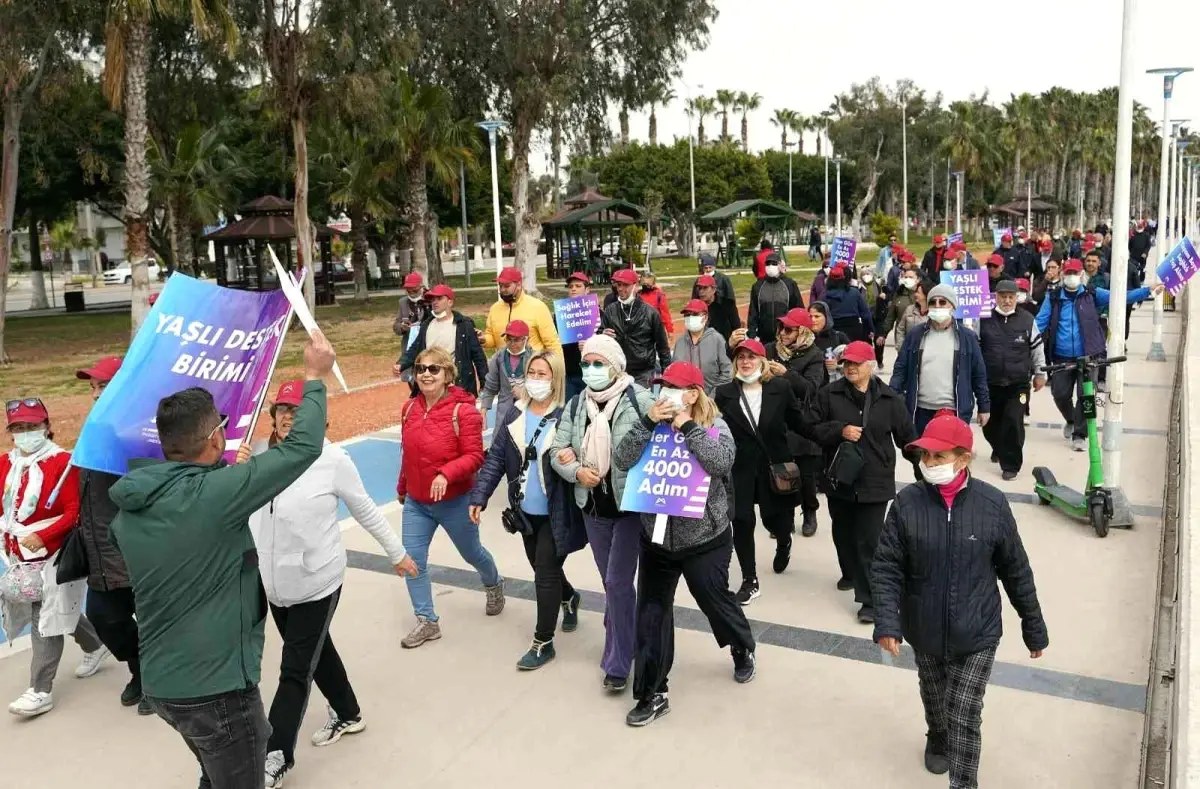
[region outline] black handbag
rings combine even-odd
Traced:
[[[838,447],[826,472],[826,478],[833,488],[837,488],[850,486],[856,483],[860,477],[866,465],[866,460],[858,442],[844,440]],[[862,428],[865,433],[869,412],[870,399],[869,390],[864,395],[864,403],[862,413]]]
[[[502,524],[506,531],[515,534],[519,533],[525,536],[531,536],[533,532],[533,526],[525,515],[521,508],[524,487],[528,468],[531,462],[537,462],[537,441],[550,418],[547,414],[541,420],[525,450],[522,466],[516,482],[508,486],[509,505],[501,514]]]
[[[89,577],[89,564],[88,557],[81,532],[78,526],[70,531],[55,560],[56,574],[56,582],[61,585]]]
[[[802,473],[799,466],[794,461],[768,464],[768,479],[771,490],[778,495],[790,495],[800,491]],[[752,427],[756,439],[769,461],[769,454],[759,432],[758,426],[753,417],[751,408],[743,390],[739,386],[739,392],[745,411],[746,416]]]

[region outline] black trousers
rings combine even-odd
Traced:
[[[674,636],[673,607],[678,581],[682,575],[692,596],[707,619],[719,646],[751,651],[755,650],[755,641],[745,615],[728,586],[731,549],[728,539],[717,538],[712,547],[696,553],[672,554],[642,538],[638,583],[633,695],[636,699],[643,700],[668,691],[668,677],[674,658]]]
[[[1056,406],[1066,422],[1073,426],[1073,438],[1087,438],[1087,427],[1083,414],[1083,378],[1074,367],[1055,372],[1051,377],[1051,392]],[[1098,378],[1094,368],[1089,374],[1094,384]]]
[[[842,500],[830,496],[828,502],[832,523],[833,536],[844,576],[848,565],[851,572],[848,577],[854,582],[855,601],[870,608],[873,604],[869,580],[871,566],[883,526],[888,502],[864,503]]]
[[[150,705],[158,715],[181,735],[201,766],[199,789],[263,789],[265,782],[264,770],[270,726],[264,713],[261,696],[257,685],[245,689],[201,698],[172,700],[148,698]]]
[[[818,495],[818,479],[823,470],[823,458],[819,456],[797,456],[795,460],[801,471],[800,503],[802,512],[806,513],[819,511],[820,507]]]
[[[286,607],[271,605],[272,616],[283,639],[279,684],[270,709],[269,718],[271,729],[268,751],[282,750],[287,764],[293,764],[299,726],[305,714],[313,681],[341,720],[358,720],[361,712],[343,664],[329,635],[329,628],[340,597],[341,588],[329,596],[315,601]]]
[[[557,625],[560,604],[571,600],[576,591],[562,572],[566,557],[558,555],[549,517],[524,513],[534,528],[533,535],[522,535],[526,556],[534,572],[534,581],[536,596],[536,621],[534,639],[540,642],[546,642],[553,639]]]
[[[757,574],[754,535],[756,520],[751,509],[751,517],[746,518],[733,517],[733,526],[734,544],[743,580],[757,579]],[[777,497],[781,501],[771,501],[769,505],[774,511],[770,517],[763,515],[764,527],[779,540],[790,541],[794,526],[794,517],[795,507],[782,500],[786,497]],[[768,483],[760,479],[754,493],[756,503],[761,503],[766,496],[775,496],[762,490]]]
[[[988,423],[983,428],[984,435],[998,458],[1002,471],[1019,471],[1023,464],[1023,446],[1025,439],[1024,417],[1031,387],[1027,382],[1005,386],[989,386],[991,402],[991,411]]]
[[[101,641],[112,653],[116,659],[126,663],[134,680],[140,682],[140,670],[137,623],[135,619],[135,600],[132,588],[128,588],[100,591],[88,588],[86,605],[87,615]]]

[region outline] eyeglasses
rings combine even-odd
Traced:
[[[607,362],[600,360],[590,362],[586,361],[581,361],[581,369],[591,368],[598,369],[602,369],[609,365]]]
[[[939,297],[929,300],[929,306],[934,307],[948,307],[952,306],[949,301],[940,297]]]
[[[17,411],[20,407],[35,408],[40,407],[44,408],[42,401],[37,398],[27,398],[25,399],[18,399],[7,401],[6,406],[6,411],[10,413]]]
[[[223,429],[228,426],[229,417],[222,414],[218,423],[207,436],[206,440],[211,440],[218,430]]]
[[[423,374],[427,373],[432,375],[436,375],[444,369],[443,366],[436,364],[424,365],[426,364],[416,364],[412,367],[417,374]]]

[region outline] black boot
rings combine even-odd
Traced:
[[[928,733],[924,757],[926,769],[931,773],[939,775],[946,774],[949,768],[949,762],[944,734],[939,734]]]
[[[803,537],[811,537],[817,532],[817,520],[815,511],[804,511],[801,533]]]
[[[773,562],[773,571],[778,574],[785,571],[790,561],[790,554],[792,546],[792,537],[790,533],[777,535],[776,540],[776,550]]]

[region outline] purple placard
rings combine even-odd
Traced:
[[[956,233],[953,233],[948,236],[947,242],[948,246],[958,242],[963,242],[963,235],[960,231]]]
[[[692,456],[683,434],[666,424],[659,424],[654,430],[640,458],[628,473],[620,506],[622,511],[696,518],[703,517],[711,479],[710,475]],[[717,428],[708,428],[709,434],[716,439],[718,433]]]
[[[226,461],[232,461],[242,440],[248,436],[268,385],[292,312],[283,290],[260,293],[222,288],[177,273],[171,276],[126,354],[120,369],[90,412],[71,457],[74,466],[123,475],[131,458],[162,458],[155,420],[159,400],[189,387],[202,387],[212,394],[217,410],[228,417]]]
[[[835,237],[831,246],[831,267],[839,264],[854,265],[857,242],[855,239],[843,237]]]
[[[1182,291],[1188,281],[1200,268],[1200,258],[1189,237],[1184,237],[1180,243],[1161,261],[1156,270],[1159,280],[1167,291],[1176,297]]]
[[[990,288],[987,271],[980,269],[964,270],[942,271],[940,275],[940,282],[953,288],[959,301],[954,317],[959,319],[978,318],[985,315],[991,300]]]
[[[597,332],[600,322],[599,300],[595,294],[588,294],[583,296],[554,300],[555,316],[560,342],[564,344],[575,343],[589,339]]]

